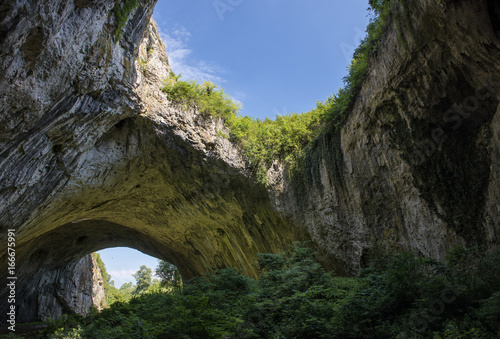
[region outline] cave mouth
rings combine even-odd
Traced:
[[[84,288],[74,292],[70,297],[81,301],[80,305],[76,305],[72,308],[67,308],[63,311],[67,314],[76,313],[86,316],[93,308],[100,312],[116,303],[128,303],[134,298],[144,294],[167,293],[174,293],[182,288],[183,282],[179,269],[171,263],[143,253],[135,249],[127,247],[113,247],[104,249],[81,258],[75,269],[72,277],[79,277],[71,285],[78,286],[77,282],[82,275],[89,281]],[[59,284],[59,288],[64,290],[68,283],[55,281],[55,284]],[[91,276],[85,276],[84,270],[91,271]],[[84,294],[88,297],[80,297]]]
[[[19,247],[20,259],[26,271],[39,271],[62,268],[81,259],[88,254],[110,248],[130,248],[141,252],[145,255],[169,262],[178,267],[182,267],[183,276],[189,278],[199,274],[198,270],[190,265],[186,256],[180,253],[181,247],[173,241],[164,238],[160,239],[148,229],[143,229],[138,225],[129,227],[111,221],[99,219],[81,219],[63,225],[34,238]]]
[[[180,269],[182,277],[191,277],[198,274],[197,269],[189,265],[189,259],[180,253],[165,239],[157,240],[153,234],[148,234],[147,230],[140,230],[127,227],[110,221],[91,219],[80,219],[56,228],[41,235],[34,237],[16,248],[18,280],[16,282],[16,291],[17,323],[24,323],[51,318],[67,313],[85,313],[85,309],[90,308],[88,295],[92,295],[92,288],[93,276],[89,254],[113,247],[125,247],[137,250],[151,257],[171,263]],[[2,307],[2,319],[7,313],[5,309],[10,306],[5,303]],[[150,267],[153,273],[156,267]]]

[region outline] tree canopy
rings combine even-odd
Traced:
[[[156,275],[160,280],[160,286],[173,290],[179,290],[182,286],[182,278],[180,273],[176,266],[168,262],[159,259],[158,265],[155,271]]]
[[[152,284],[152,269],[144,265],[141,265],[140,269],[135,273],[134,272],[133,276],[136,280],[136,285],[135,294],[139,294],[146,291]]]

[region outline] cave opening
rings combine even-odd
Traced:
[[[191,277],[197,274],[196,269],[189,265],[189,259],[173,246],[165,246],[168,240],[159,240],[144,230],[133,229],[111,221],[98,219],[79,219],[32,238],[16,248],[17,272],[21,272],[16,283],[17,287],[16,293],[17,321],[23,323],[57,318],[63,314],[75,313],[86,315],[93,304],[98,310],[107,307],[108,291],[115,292],[122,286],[113,287],[112,279],[113,275],[119,277],[121,271],[113,272],[109,277],[98,270],[100,260],[104,269],[104,264],[97,253],[101,252],[106,260],[109,250],[113,258],[113,251],[118,251],[117,260],[123,261],[128,271],[128,280],[123,282],[129,287],[124,299],[135,293],[143,292],[155,284],[159,287],[161,280],[154,275],[160,262],[168,263],[176,273],[176,277],[182,282],[182,276]],[[136,292],[137,283],[129,280],[141,269],[141,265],[149,269],[150,275],[145,287]],[[134,264],[139,266],[136,271]],[[2,305],[4,309],[9,305]],[[139,264],[143,259],[145,263]],[[177,266],[182,272],[177,271]]]

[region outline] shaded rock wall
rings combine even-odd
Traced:
[[[249,276],[255,276],[255,253],[282,251],[291,240],[306,238],[304,232],[294,227],[273,208],[265,187],[255,183],[236,147],[220,136],[225,127],[222,121],[198,114],[195,108],[170,106],[165,94],[159,89],[170,70],[166,54],[155,24],[149,21],[156,1],[142,0],[139,7],[130,13],[121,38],[116,42],[116,17],[112,10],[121,1],[8,1],[3,6],[0,30],[5,33],[1,42],[0,105],[0,226],[2,233],[0,244],[0,278],[5,281],[7,270],[6,242],[2,239],[8,228],[16,228],[17,313],[19,322],[45,317],[34,306],[39,298],[37,286],[47,279],[54,279],[88,253],[112,246],[129,246],[179,266],[184,279],[200,274],[210,267],[235,266],[245,268]],[[0,298],[7,298],[3,289]]]
[[[498,26],[498,5],[492,1],[461,0],[452,2],[414,1],[402,7],[397,1],[389,30],[377,54],[372,57],[367,78],[351,112],[339,133],[330,132],[317,143],[306,161],[305,170],[296,172],[292,179],[276,186],[280,209],[306,228],[317,245],[329,266],[340,272],[353,274],[367,261],[374,246],[384,246],[394,250],[412,251],[443,260],[446,251],[461,244],[491,247],[498,245],[500,240],[499,179],[500,44]]]
[[[36,303],[25,308],[26,312],[32,312],[23,314],[21,318],[45,320],[49,318],[55,319],[63,314],[76,313],[85,315],[90,311],[91,307],[101,310],[107,306],[105,294],[103,277],[94,257],[91,255],[87,255],[80,260],[65,267],[65,269],[58,269],[46,271],[39,281],[30,283],[30,287],[36,290],[29,293],[37,295]]]

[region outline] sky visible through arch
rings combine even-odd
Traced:
[[[137,250],[123,247],[117,247],[115,248],[110,248],[98,251],[106,267],[107,272],[111,275],[111,280],[113,280],[115,287],[119,288],[122,284],[130,282],[135,284],[136,282],[132,275],[139,270],[141,265],[145,265],[153,270],[153,274],[158,263],[158,259],[145,254]]]
[[[173,71],[177,74],[181,73],[184,80],[209,80],[218,84],[230,95],[242,105],[240,114],[262,119],[293,113],[301,113],[314,108],[317,101],[324,101],[341,86],[354,50],[364,36],[365,28],[369,21],[368,12],[368,0],[193,0],[186,1],[174,0],[159,0],[153,15],[167,50]],[[143,263],[154,270],[158,260],[134,250],[123,248],[113,248],[99,252],[117,287],[126,282],[136,282],[132,275]]]

